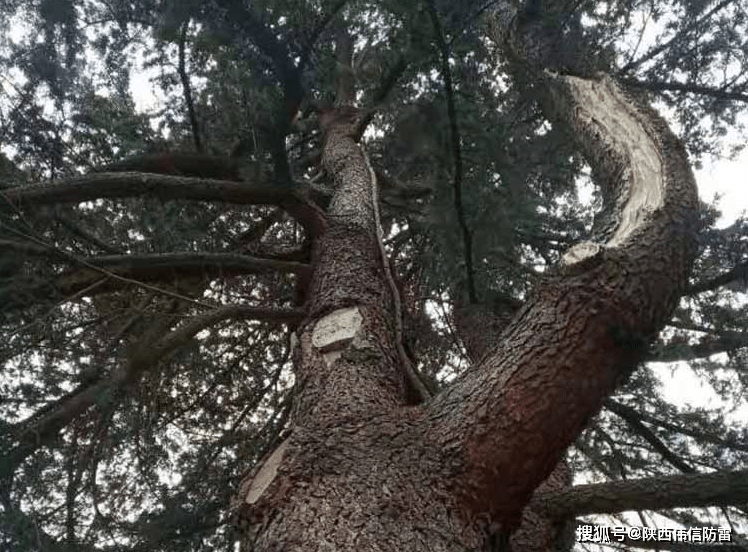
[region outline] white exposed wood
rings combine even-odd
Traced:
[[[322,354],[325,362],[328,366],[335,362],[342,355],[342,351],[336,350],[332,350]]]
[[[349,344],[356,334],[362,325],[363,319],[357,307],[354,306],[334,311],[320,319],[316,324],[312,334],[312,345],[324,353],[331,351],[339,351]]]
[[[583,242],[573,246],[563,254],[562,260],[564,264],[569,265],[573,264],[585,259],[593,256],[599,252],[603,247],[599,245],[591,242]]]
[[[643,116],[637,110],[634,104],[610,78],[596,80],[569,76],[555,77],[564,80],[575,105],[574,117],[581,125],[593,131],[595,138],[608,141],[593,147],[606,152],[604,171],[609,175],[614,175],[616,181],[603,184],[623,187],[623,196],[619,196],[620,204],[615,206],[616,224],[614,233],[605,245],[609,247],[621,246],[648,215],[663,206],[664,174],[664,165],[656,139],[650,132]],[[576,245],[564,255],[564,262],[570,265],[598,252],[589,242]]]

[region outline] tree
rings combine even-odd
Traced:
[[[686,149],[697,159],[730,144],[712,139],[736,121],[748,84],[731,56],[745,51],[745,13],[737,2],[673,4],[670,14],[641,2],[598,4],[558,2],[442,3],[246,3],[216,2],[8,4],[3,18],[32,21],[23,40],[8,44],[2,67],[25,75],[3,99],[5,158],[0,213],[2,334],[0,510],[3,546],[16,550],[215,550],[239,540],[245,550],[569,550],[576,517],[589,514],[655,509],[688,526],[712,523],[704,512],[665,510],[719,505],[722,523],[744,522],[748,488],[745,434],[709,411],[682,412],[662,399],[647,361],[727,355],[727,364],[702,360],[715,389],[742,397],[745,312],[728,301],[745,273],[745,220],[715,231],[716,209],[700,205]],[[165,104],[151,116],[136,110],[129,89],[132,50],[145,47]],[[638,13],[660,21],[665,38],[642,54],[618,40]],[[593,210],[579,204],[576,185],[587,171],[600,190]],[[569,459],[576,468],[612,481],[589,486],[571,486]],[[680,139],[650,105],[655,100],[672,108],[682,130]],[[718,67],[726,81],[707,84]]]

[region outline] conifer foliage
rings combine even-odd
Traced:
[[[453,2],[354,1],[11,0],[0,7],[0,208],[0,550],[88,552],[250,550],[571,550],[577,524],[714,526],[732,529],[732,550],[746,549],[748,434],[745,428],[748,344],[748,222],[742,217],[718,228],[719,207],[698,201],[692,170],[706,160],[738,154],[744,143],[748,94],[748,12],[740,0]],[[709,406],[672,404],[660,378],[662,362],[681,362],[716,399]],[[629,539],[626,548],[655,546]]]

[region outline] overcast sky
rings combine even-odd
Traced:
[[[717,193],[723,196],[718,205],[724,215],[717,226],[722,228],[730,225],[748,206],[748,194],[745,186],[748,175],[748,150],[744,150],[741,155],[733,161],[719,160],[713,163],[706,161],[702,170],[696,171],[696,175],[700,197],[707,202]]]

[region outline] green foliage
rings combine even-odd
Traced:
[[[335,30],[346,27],[355,38],[356,84],[365,107],[377,110],[365,144],[388,187],[382,191],[388,237],[417,322],[413,344],[429,375],[440,381],[461,371],[460,352],[448,330],[451,295],[473,277],[480,300],[500,292],[522,300],[569,246],[589,235],[595,204],[580,204],[577,185],[589,176],[571,137],[542,117],[533,83],[523,82],[490,35],[491,7],[441,0],[436,3],[449,49],[458,136],[451,131],[447,92],[431,20],[420,5],[397,1],[339,3],[335,1],[212,2],[82,1],[0,2],[0,24],[22,22],[19,40],[3,38],[0,71],[5,80],[0,93],[1,186],[72,176],[138,152],[195,148],[194,127],[209,152],[239,155],[247,185],[274,183],[277,143],[284,144],[293,178],[306,183],[320,148],[318,131],[279,125],[290,87],[298,85],[307,100],[331,100],[337,66],[333,55]],[[19,442],[41,443],[11,474],[0,473],[1,548],[17,550],[227,550],[232,544],[226,506],[240,479],[277,439],[288,418],[291,388],[288,333],[256,321],[216,323],[185,342],[139,378],[119,387],[99,387],[94,405],[46,435],[29,436],[23,429],[62,405],[78,389],[102,383],[132,362],[137,344],[147,344],[206,312],[197,303],[287,306],[294,280],[286,275],[225,268],[207,256],[211,252],[309,261],[300,225],[266,207],[221,205],[147,197],[0,211],[0,454],[6,463]],[[748,53],[745,13],[737,2],[581,2],[570,18],[584,27],[579,37],[593,58],[671,111],[694,158],[736,149],[746,140],[742,125],[748,81],[735,67]],[[745,436],[714,411],[675,407],[666,402],[650,368],[635,372],[620,400],[646,414],[659,439],[694,466],[729,469],[746,461]],[[727,401],[746,396],[746,309],[735,300],[735,291],[715,287],[685,300],[677,319],[686,341],[665,335],[651,353],[692,360],[704,335],[731,338],[725,367],[706,357],[694,364],[708,386]],[[575,461],[598,476],[632,477],[667,473],[660,456],[622,418],[606,413],[580,439]],[[747,223],[741,219],[727,230],[707,230],[691,284],[710,281],[746,262]],[[137,286],[127,268],[141,255],[194,253],[191,269],[173,265]],[[112,273],[79,289],[65,279],[103,260]],[[455,200],[455,180],[461,180],[463,215],[473,243],[467,252]],[[641,21],[659,25],[653,44],[636,44]],[[299,71],[297,84],[279,69],[285,55]],[[178,70],[180,41],[184,48],[187,83]],[[197,124],[193,127],[184,89],[190,89]],[[138,95],[145,86],[155,93],[153,106]],[[705,228],[714,226],[714,208],[704,215]],[[267,222],[261,239],[246,238]],[[456,140],[463,165],[456,169]]]

